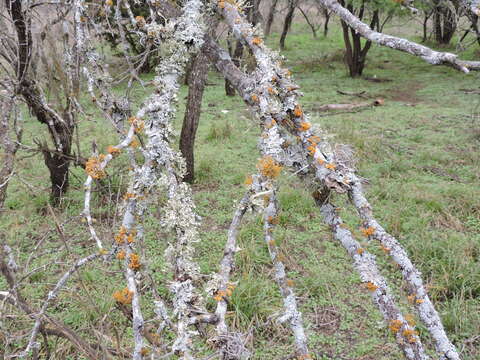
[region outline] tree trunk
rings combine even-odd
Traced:
[[[328,33],[328,28],[330,17],[330,13],[327,9],[323,9],[323,13],[325,18],[324,27],[324,32],[323,30],[324,37],[327,37]]]
[[[262,15],[259,9],[261,1],[262,0],[250,0],[250,7],[248,11],[249,16],[249,20],[252,25],[255,26],[263,21]]]
[[[236,41],[235,46],[235,50],[234,48],[233,54],[234,55],[230,54],[232,58],[233,63],[238,67],[240,66],[240,63],[243,56],[243,46],[241,42],[240,41]],[[235,89],[229,81],[227,78],[225,81],[225,91],[227,96],[235,96],[235,93],[236,95]]]
[[[457,23],[456,14],[450,7],[445,5],[441,3],[437,3],[437,5],[434,10],[434,27],[435,41],[439,44],[445,45],[449,43],[455,33],[457,27]]]
[[[192,64],[188,79],[189,87],[188,96],[183,124],[181,132],[180,143],[180,149],[186,161],[187,171],[182,181],[193,183],[194,179],[194,148],[195,138],[198,127],[200,116],[202,99],[205,85],[208,73],[208,60],[203,52],[199,52]],[[232,88],[234,92],[235,91],[232,85]]]
[[[275,13],[278,2],[278,0],[273,0],[273,2],[270,8],[267,18],[267,20],[264,33],[266,37],[270,35],[271,29],[272,23],[273,25],[274,17]]]
[[[285,49],[285,40],[291,25],[294,15],[294,11],[296,7],[297,0],[289,0],[288,4],[289,6],[287,14],[285,18],[282,33],[280,39],[280,49],[283,50]]]
[[[345,61],[347,65],[350,77],[354,78],[362,75],[365,65],[367,54],[371,47],[372,41],[367,40],[363,48],[361,44],[361,35],[342,20],[341,22],[345,47]],[[373,12],[370,28],[374,28],[379,22],[378,9]],[[363,5],[359,10],[359,18],[362,19],[365,12]],[[347,9],[352,13],[356,12],[352,4],[348,4]]]
[[[18,149],[18,143],[13,142],[10,136],[10,129],[11,125],[10,120],[14,105],[14,98],[11,98],[4,101],[0,102],[0,117],[0,147],[3,151],[3,154],[0,154],[1,163],[0,174],[0,214],[2,213],[7,194],[8,183],[13,173],[15,156]]]

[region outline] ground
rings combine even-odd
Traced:
[[[333,25],[328,38],[313,39],[304,25],[296,25],[287,39],[286,62],[305,95],[302,102],[313,123],[331,134],[333,142],[350,144],[355,151],[358,173],[367,180],[366,191],[376,215],[386,229],[399,239],[421,271],[431,297],[442,318],[447,332],[466,360],[478,359],[480,355],[480,105],[478,93],[465,90],[479,90],[477,73],[466,75],[447,67],[434,67],[412,56],[375,46],[369,54],[364,78],[350,79],[342,61],[342,45],[338,25]],[[281,217],[276,237],[286,262],[289,277],[294,281],[311,349],[318,359],[402,359],[396,344],[359,280],[344,249],[330,235],[310,197],[292,175],[284,171],[280,181]],[[242,197],[244,177],[254,172],[258,154],[256,146],[259,130],[241,99],[224,97],[224,85],[220,75],[212,71],[205,94],[196,148],[196,181],[193,187],[198,213],[202,217],[201,238],[196,256],[204,273],[217,269],[236,201]],[[16,168],[24,182],[14,180],[10,186],[6,213],[1,217],[0,230],[19,256],[19,262],[32,271],[21,290],[37,305],[73,260],[96,250],[79,215],[82,210],[84,171],[73,169],[71,189],[61,207],[55,210],[56,220],[63,225],[63,233],[57,231],[48,206],[48,177],[40,156],[21,152]],[[282,309],[281,299],[272,278],[272,270],[267,250],[263,243],[261,223],[258,215],[249,213],[240,234],[235,279],[238,283],[231,300],[228,316],[231,326],[251,335],[249,344],[254,351],[254,359],[281,359],[294,352],[290,331],[275,321]],[[83,333],[115,348],[117,341],[128,347],[129,324],[115,307],[111,294],[125,285],[119,264],[95,263],[85,268],[69,283],[49,312]],[[93,211],[100,233],[108,239],[118,226],[118,201],[127,181],[126,160],[122,157],[108,170],[109,178],[94,198]],[[157,220],[162,202],[160,198],[146,221],[146,265],[154,270],[160,293],[168,297],[166,285],[170,275],[163,267],[163,251],[169,235],[163,233]],[[101,150],[117,141],[109,124],[95,112],[88,99],[83,99],[88,113],[80,126],[81,153],[88,157],[93,139]],[[343,198],[333,199],[350,227],[368,250],[375,253],[396,294],[405,298],[401,276],[376,243],[370,243],[362,236],[352,211]],[[384,105],[350,113],[327,113],[316,110],[322,104],[366,101],[360,97],[340,95],[337,90],[354,93],[363,91],[368,100],[384,99]],[[45,137],[45,129],[32,120],[26,119],[24,139],[29,144],[34,136]],[[79,358],[67,343],[52,340],[58,358]],[[14,331],[30,319],[19,317],[16,325],[7,317],[0,324],[0,331]],[[175,127],[180,129],[186,91],[183,87]],[[151,299],[144,297],[147,317],[152,315]],[[279,35],[273,34],[266,43],[276,48]],[[466,58],[478,57],[478,48],[462,54]],[[151,88],[134,92],[136,99],[142,99]],[[419,330],[426,344],[432,345],[420,324]],[[412,311],[406,300],[400,300],[406,312]],[[110,337],[106,340],[96,329],[100,329]],[[62,235],[70,245],[65,248]],[[0,290],[6,286],[0,279]],[[210,309],[215,301],[208,299]]]

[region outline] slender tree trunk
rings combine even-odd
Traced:
[[[303,10],[299,4],[297,7],[300,12],[301,12],[310,28],[311,28],[312,34],[314,38],[317,38],[317,35],[315,25],[316,24],[312,23],[308,17],[308,16]]]
[[[10,98],[0,103],[0,149],[2,149],[2,154],[0,154],[1,163],[0,172],[0,214],[2,213],[7,194],[8,185],[14,169],[14,165],[15,155],[18,149],[18,144],[14,143],[10,137],[11,120],[14,104],[14,98]]]
[[[260,10],[260,6],[261,0],[250,0],[249,18],[250,23],[255,26],[258,24],[263,22],[263,18],[261,13]]]
[[[232,58],[233,63],[239,68],[240,64],[243,54],[244,49],[242,44],[240,41],[236,41],[235,44],[235,48],[233,52],[233,54],[230,54]],[[227,96],[235,96],[236,93],[234,88],[228,79],[226,79],[225,82],[225,91]]]
[[[186,182],[193,183],[194,179],[194,145],[200,117],[201,107],[205,84],[207,79],[208,71],[208,60],[203,52],[199,52],[195,58],[192,64],[188,79],[189,89],[188,96],[183,124],[181,132],[180,143],[180,149],[186,161],[187,171],[183,179]]]
[[[448,6],[440,2],[438,2],[434,10],[434,29],[435,41],[439,44],[445,45],[449,43],[455,33],[457,27],[457,23],[456,12],[454,11]]]
[[[276,8],[279,0],[273,0],[272,4],[269,10],[269,12],[267,18],[265,29],[264,33],[266,37],[270,35],[271,29],[272,24],[273,24]]]
[[[347,65],[350,77],[354,78],[362,75],[365,65],[367,54],[371,47],[372,43],[368,39],[362,49],[361,40],[361,35],[342,20],[341,22],[345,46],[345,61]],[[379,13],[377,9],[373,13],[370,28],[375,28],[379,23]],[[359,18],[362,19],[365,11],[363,5],[359,10]],[[352,13],[356,12],[352,4],[348,4],[346,8]]]
[[[323,31],[324,37],[327,37],[328,33],[328,28],[330,17],[330,12],[326,9],[324,7],[323,11],[323,14],[325,18],[324,26]]]
[[[288,32],[290,29],[292,21],[293,21],[294,13],[296,6],[297,0],[289,0],[288,3],[289,6],[287,14],[285,18],[282,33],[280,39],[280,49],[283,50],[285,49],[285,42]]]
[[[433,11],[428,12],[426,11],[424,12],[423,29],[423,35],[422,42],[426,42],[427,40],[428,25],[428,21],[431,16],[433,12]]]

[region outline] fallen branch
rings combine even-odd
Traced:
[[[329,104],[323,105],[319,107],[314,108],[313,110],[320,111],[329,111],[348,110],[346,111],[357,109],[364,108],[368,107],[381,106],[385,103],[383,99],[377,99],[372,102],[355,103],[347,104]]]

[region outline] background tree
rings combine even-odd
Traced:
[[[352,1],[340,0],[339,3],[354,15],[361,21],[368,21],[371,29],[375,29],[381,32],[385,24],[392,18],[393,14],[398,7],[395,3],[391,5],[379,0],[368,0]],[[368,51],[370,50],[372,43],[370,40],[362,41],[362,35],[341,18],[341,23],[345,48],[345,62],[351,77],[361,76],[365,67]],[[384,19],[380,19],[383,14]]]
[[[23,98],[30,112],[38,121],[46,126],[54,148],[50,149],[46,143],[38,142],[50,175],[51,187],[51,197],[54,203],[58,203],[61,197],[67,190],[69,186],[69,171],[70,161],[75,158],[72,152],[73,135],[76,125],[76,117],[79,110],[77,98],[79,91],[79,72],[75,49],[68,34],[73,30],[65,20],[69,8],[61,6],[52,8],[56,13],[56,17],[50,17],[47,21],[41,22],[42,15],[36,11],[36,4],[14,0],[5,0],[5,15],[0,20],[0,25],[2,33],[2,40],[0,44],[0,54],[5,61],[5,71],[9,78],[14,84],[15,93]],[[48,103],[45,89],[51,88],[54,95],[55,105]],[[60,44],[61,50],[57,49]]]

